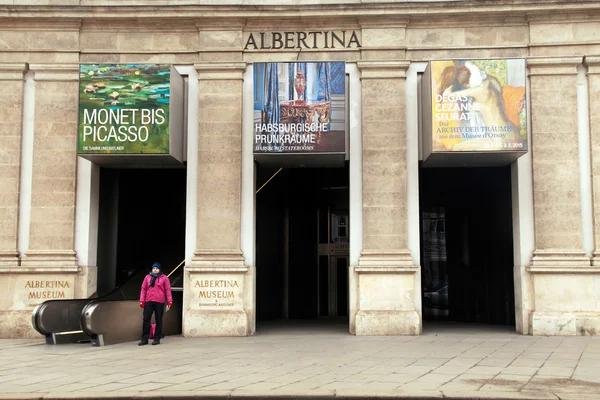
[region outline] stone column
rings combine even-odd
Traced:
[[[0,268],[10,268],[18,265],[18,221],[19,185],[21,154],[22,129],[24,73],[26,69],[26,64],[0,64],[0,83],[2,87],[2,96],[0,96],[0,227]]]
[[[584,334],[589,327],[600,327],[598,313],[593,311],[597,306],[593,275],[594,269],[583,248],[577,116],[577,69],[582,61],[582,57],[564,57],[560,58],[528,58],[530,82],[532,125],[532,158],[533,166],[535,249],[529,270],[534,276],[534,300],[535,310],[531,316],[531,332],[535,335],[567,335]]]
[[[591,147],[592,177],[594,228],[594,238],[595,248],[592,259],[592,265],[600,268],[600,249],[597,247],[600,242],[600,56],[586,56],[584,61],[588,69],[589,107],[590,125]]]
[[[186,266],[185,278],[183,336],[244,336],[254,333],[254,275],[245,262],[240,248],[241,240],[241,164],[242,100],[242,77],[246,63],[212,63],[195,65],[198,72],[199,88],[198,171],[197,229],[196,250],[190,264]]]
[[[358,63],[362,79],[363,195],[363,250],[354,271],[356,275],[357,299],[355,322],[355,334],[360,335],[413,335],[421,333],[421,316],[419,312],[420,294],[415,288],[421,286],[414,281],[418,279],[418,270],[407,247],[406,143],[405,78],[409,63],[401,61],[364,61]]]

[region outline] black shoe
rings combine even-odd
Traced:
[[[155,339],[152,343],[152,345],[158,345],[160,344],[160,340]]]
[[[148,344],[148,340],[143,340],[142,338],[138,344],[138,346],[146,345]]]

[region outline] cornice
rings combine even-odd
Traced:
[[[198,73],[198,80],[241,80],[246,69],[246,62],[237,62],[235,63],[198,63],[194,64],[194,67]]]
[[[34,72],[36,81],[78,81],[79,77],[79,64],[43,64],[29,64],[30,70]]]
[[[576,75],[578,66],[582,64],[583,60],[583,56],[571,56],[569,57],[531,57],[527,58],[527,66],[530,76],[555,75]]]
[[[190,32],[195,33],[199,31],[194,19],[174,19],[168,20],[156,18],[140,19],[132,19],[124,20],[116,19],[96,18],[89,20],[87,19],[82,22],[81,31],[101,31],[106,33],[111,32],[127,32],[150,33],[163,32],[167,33],[182,32]]]
[[[24,79],[24,73],[28,70],[28,65],[25,63],[0,63],[0,80],[4,81],[9,80],[11,81],[22,80]],[[0,257],[2,254],[0,251]]]
[[[600,74],[600,55],[596,56],[586,56],[584,59],[584,64],[588,67],[588,72],[587,70],[588,75],[595,75]]]
[[[382,29],[405,28],[410,22],[410,17],[405,15],[397,15],[390,17],[381,16],[361,17],[358,18],[358,23],[362,29]]]
[[[358,61],[357,66],[361,74],[361,79],[378,79],[401,78],[405,78],[407,69],[410,65],[410,61]]]
[[[82,19],[105,18],[118,19],[163,18],[244,18],[255,19],[282,18],[303,19],[308,22],[315,18],[352,17],[368,18],[374,16],[389,18],[402,17],[434,16],[453,17],[459,16],[468,17],[470,22],[496,15],[517,16],[527,15],[529,19],[536,20],[559,15],[576,14],[584,16],[598,15],[600,11],[600,1],[530,0],[517,1],[511,0],[474,0],[448,3],[448,2],[419,3],[411,2],[384,2],[364,3],[354,2],[342,3],[270,5],[205,5],[173,4],[173,0],[153,0],[151,5],[139,6],[139,1],[104,1],[102,6],[92,5],[82,0],[83,5],[77,6],[20,5],[0,6],[0,17],[19,18],[47,18],[50,13],[53,18],[78,18]]]
[[[25,24],[17,18],[11,18],[3,16],[0,19],[0,30],[7,31],[53,31],[51,32],[79,31],[83,20],[79,18],[48,18],[39,17],[28,19],[26,24]],[[0,16],[2,13],[0,10]]]

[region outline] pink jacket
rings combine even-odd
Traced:
[[[162,274],[155,279],[155,283],[154,287],[150,287],[150,282],[152,277],[149,273],[145,278],[142,284],[140,295],[140,302],[147,302],[152,301],[162,303],[168,302],[172,302],[172,296],[169,278],[166,275]]]

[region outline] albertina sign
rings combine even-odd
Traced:
[[[121,156],[138,156],[160,155],[165,162],[165,156],[182,162],[182,154],[183,80],[173,67],[167,64],[122,64],[118,65],[98,64],[82,64],[80,67],[78,152],[82,157],[105,164],[123,164],[125,160]]]

